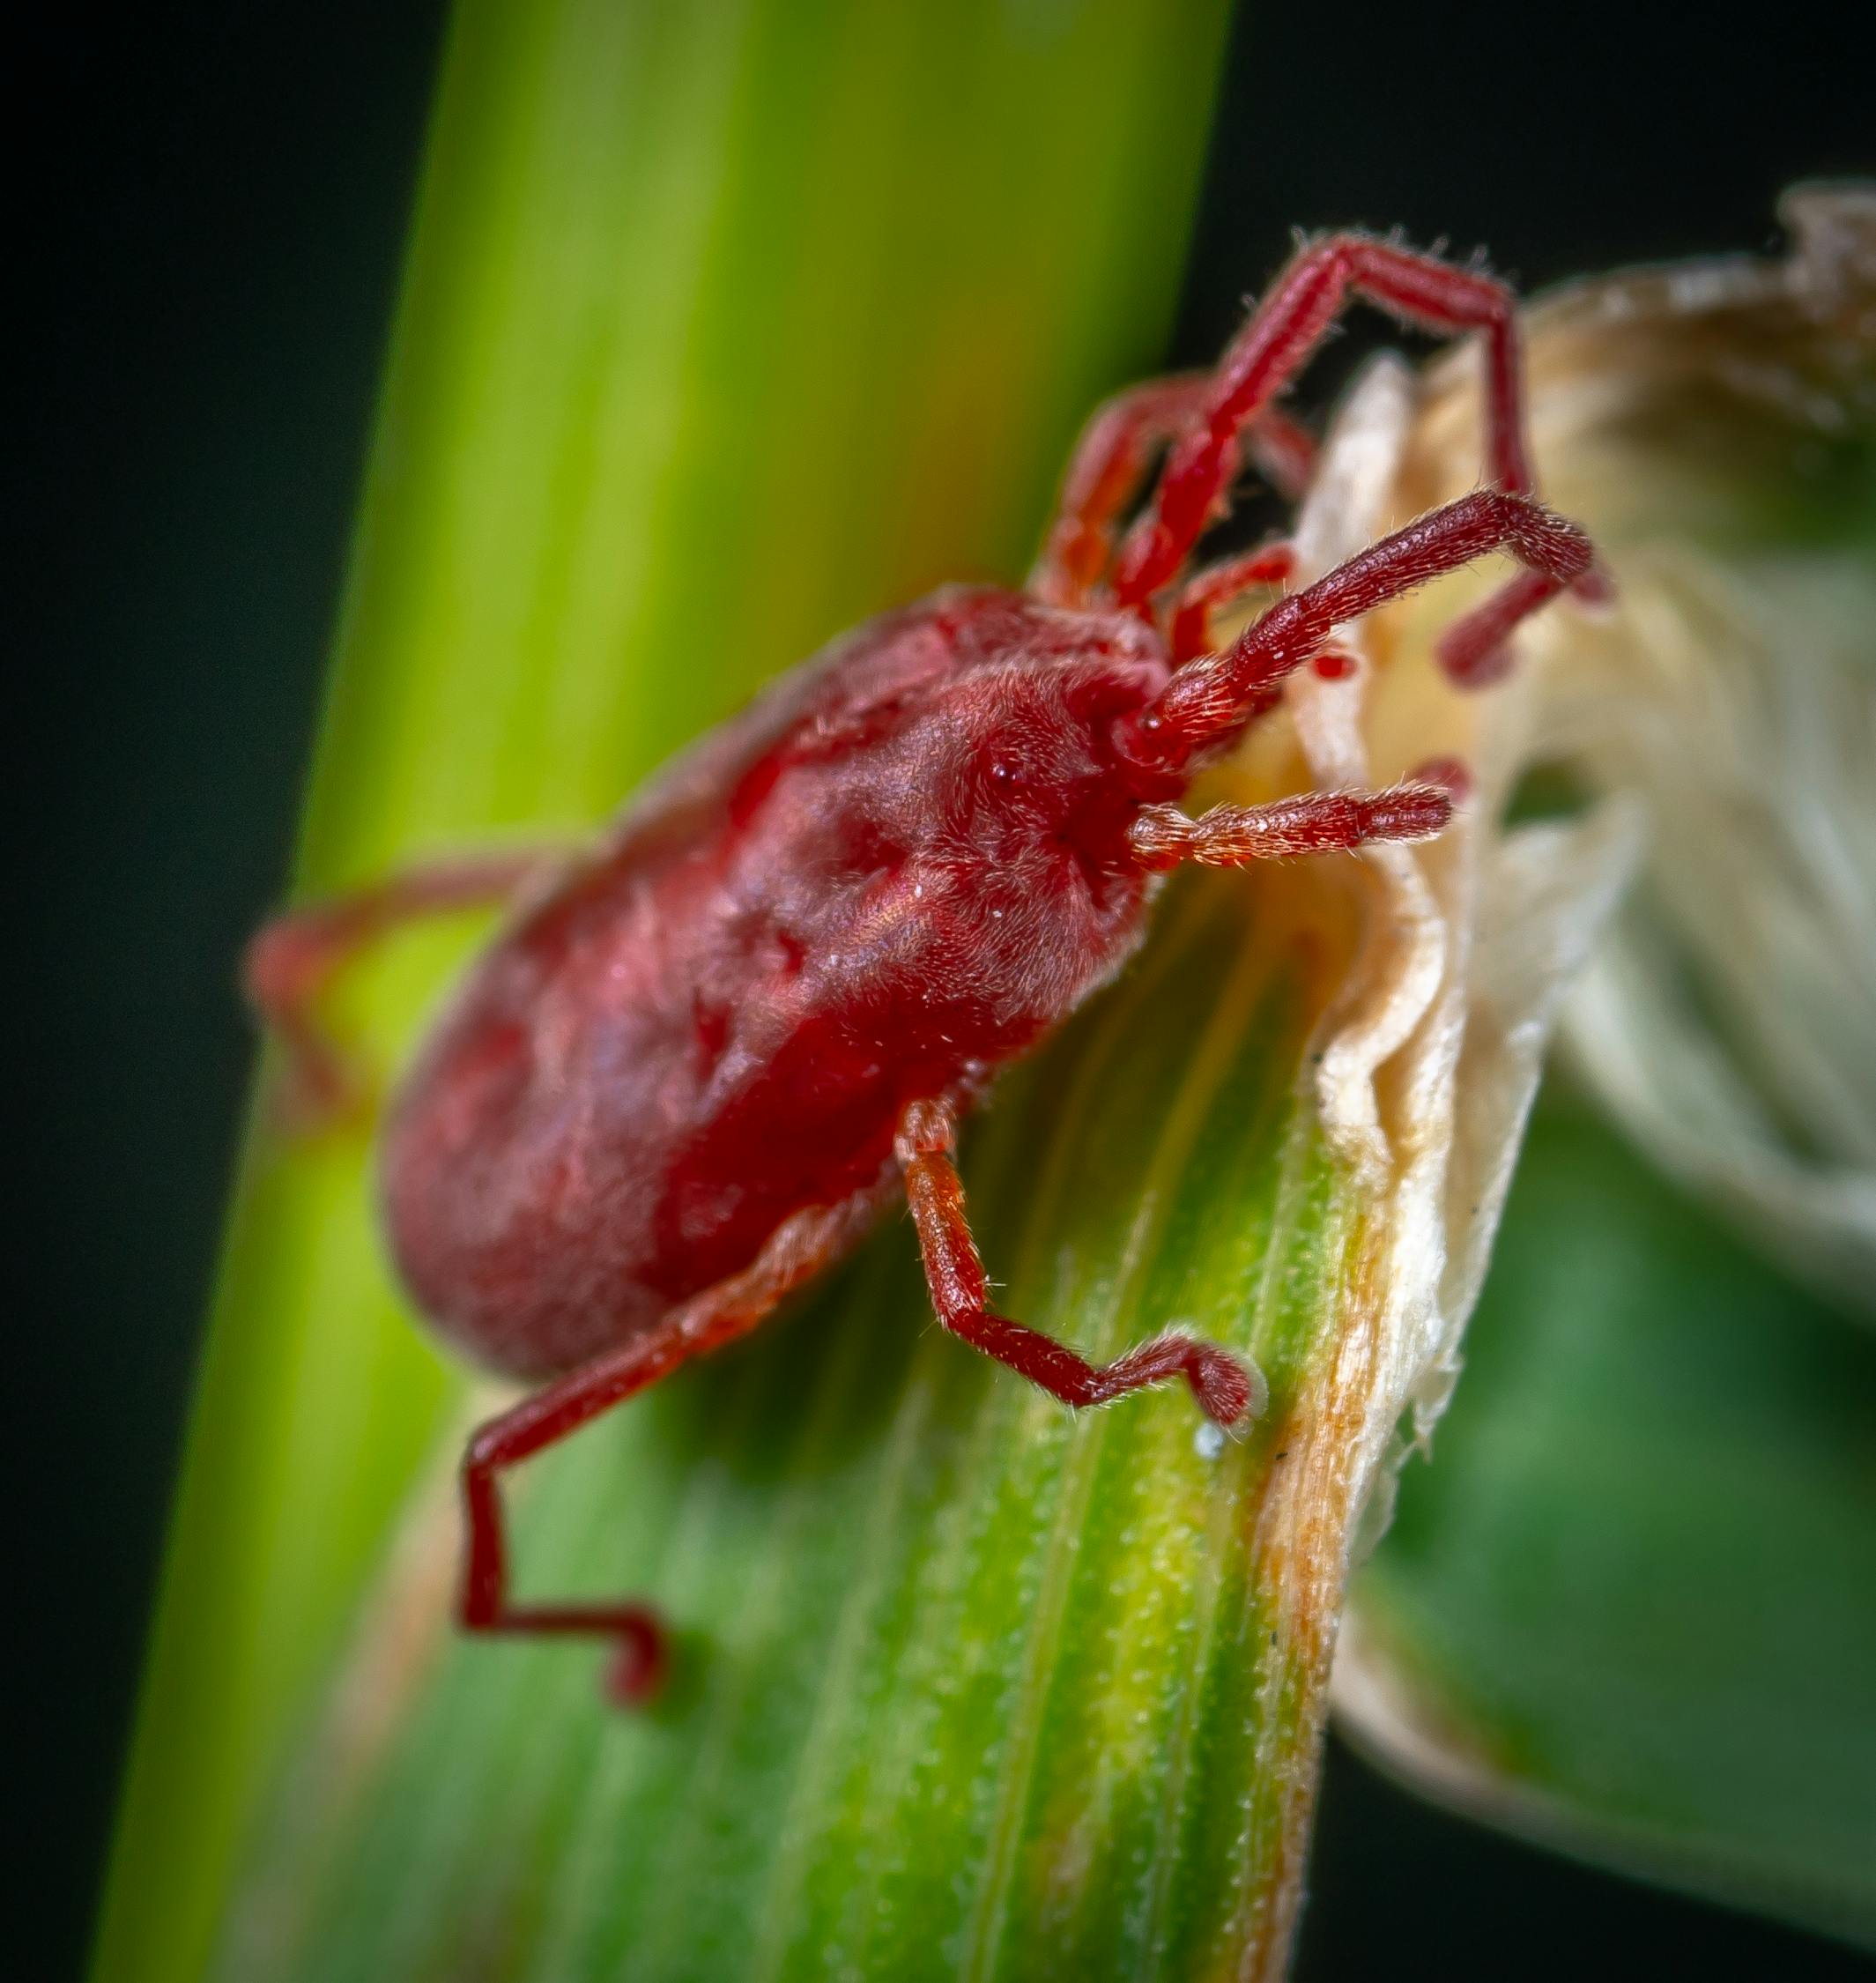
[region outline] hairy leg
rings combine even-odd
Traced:
[[[1209,650],[1209,627],[1212,613],[1257,586],[1282,583],[1289,579],[1294,565],[1294,551],[1288,542],[1278,540],[1236,557],[1225,559],[1196,573],[1180,590],[1171,618],[1169,644],[1171,658],[1175,667]]]
[[[1482,688],[1502,678],[1511,665],[1510,635],[1521,620],[1556,594],[1559,589],[1547,572],[1529,569],[1512,579],[1479,605],[1453,622],[1442,635],[1435,647],[1436,657],[1451,682],[1463,688]],[[1585,583],[1594,582],[1589,598],[1596,600],[1607,597],[1608,586],[1593,568],[1576,583],[1579,599],[1583,599]]]
[[[1150,598],[1174,577],[1211,519],[1234,471],[1236,436],[1304,367],[1335,319],[1354,297],[1365,299],[1406,324],[1442,335],[1480,330],[1485,338],[1487,465],[1491,480],[1502,490],[1522,494],[1532,487],[1525,428],[1522,364],[1511,292],[1494,278],[1359,235],[1336,234],[1305,246],[1272,286],[1212,375],[1209,397],[1167,462],[1153,506],[1123,546],[1114,585],[1118,602],[1144,611]]]
[[[283,1042],[289,1054],[285,1113],[296,1125],[311,1128],[343,1112],[359,1097],[359,1085],[343,1055],[320,1027],[313,1008],[330,978],[374,942],[401,925],[430,917],[506,902],[565,860],[565,852],[532,848],[425,865],[397,873],[367,889],[285,913],[263,925],[248,944],[242,967],[243,986],[250,1006]]]
[[[1144,769],[1181,776],[1194,762],[1228,744],[1278,701],[1284,680],[1323,649],[1336,628],[1435,578],[1494,552],[1509,551],[1528,568],[1529,579],[1513,582],[1519,617],[1534,611],[1589,570],[1593,554],[1590,541],[1577,528],[1529,498],[1481,490],[1422,516],[1272,607],[1227,649],[1176,672],[1153,704],[1116,728],[1122,746]],[[1500,641],[1509,629],[1502,619],[1493,624],[1493,637]]]
[[[1096,410],[1079,439],[1064,480],[1057,515],[1030,588],[1051,605],[1085,606],[1106,577],[1112,557],[1115,524],[1139,489],[1155,451],[1175,439],[1202,414],[1213,385],[1211,374],[1191,374],[1147,381],[1116,395]],[[1243,448],[1279,496],[1294,502],[1305,493],[1315,465],[1315,442],[1305,427],[1274,408],[1265,406],[1249,424]],[[1227,485],[1237,471],[1236,437],[1222,479]]]
[[[1106,1366],[1094,1366],[1054,1338],[988,1311],[984,1271],[970,1233],[954,1159],[956,1132],[953,1110],[940,1102],[911,1103],[901,1118],[895,1145],[937,1317],[945,1328],[1073,1407],[1103,1403],[1133,1391],[1183,1377],[1208,1417],[1228,1427],[1263,1409],[1264,1387],[1258,1373],[1219,1347],[1174,1331],[1140,1346]]]
[[[1193,820],[1170,806],[1148,806],[1141,812],[1130,832],[1130,840],[1144,867],[1162,871],[1185,863],[1233,867],[1260,859],[1354,849],[1375,843],[1414,841],[1436,836],[1450,821],[1454,803],[1450,791],[1433,783],[1407,782],[1374,792],[1339,791],[1307,794],[1257,806],[1217,806]]]
[[[787,1295],[838,1257],[871,1219],[872,1204],[857,1200],[845,1207],[802,1212],[779,1228],[754,1266],[674,1310],[656,1328],[564,1375],[475,1431],[466,1450],[460,1474],[468,1534],[458,1615],[461,1626],[471,1632],[610,1637],[619,1646],[607,1676],[608,1691],[622,1704],[640,1704],[656,1691],[668,1664],[667,1638],[655,1611],[641,1602],[516,1604],[508,1595],[508,1555],[499,1486],[500,1473],[552,1445],[691,1361],[755,1328]]]

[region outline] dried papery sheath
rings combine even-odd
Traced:
[[[1635,794],[1650,813],[1645,873],[1568,1008],[1566,1029],[1573,1056],[1628,1130],[1663,1163],[1745,1222],[1796,1272],[1876,1313],[1876,189],[1814,187],[1792,193],[1783,210],[1791,244],[1782,258],[1693,264],[1585,282],[1539,304],[1527,316],[1534,427],[1552,497],[1591,527],[1620,581],[1617,604],[1596,622],[1553,614],[1534,626],[1525,648],[1543,685],[1542,750],[1594,789]],[[1464,487],[1475,441],[1468,376],[1456,366],[1435,374],[1397,491],[1408,510]]]
[[[1350,1249],[1319,1365],[1281,1436],[1294,1467],[1273,1470],[1257,1516],[1260,1561],[1279,1606],[1316,1656],[1300,1704],[1319,1719],[1346,1574],[1385,1526],[1399,1461],[1429,1433],[1451,1392],[1460,1337],[1478,1293],[1556,1007],[1597,944],[1635,862],[1638,820],[1632,806],[1610,800],[1571,822],[1502,829],[1501,814],[1531,751],[1529,694],[1516,688],[1480,698],[1452,694],[1429,653],[1393,644],[1385,616],[1349,642],[1355,666],[1299,680],[1288,694],[1298,754],[1311,780],[1328,788],[1393,776],[1449,753],[1461,757],[1473,785],[1457,826],[1432,847],[1373,849],[1360,937],[1326,1002],[1308,1074],[1324,1137],[1340,1162],[1353,1210]],[[1399,518],[1391,499],[1414,413],[1416,384],[1407,368],[1385,360],[1370,368],[1339,417],[1297,534],[1299,576],[1329,567]],[[1284,1806],[1289,1832],[1271,1898],[1278,1920],[1294,1920],[1311,1801],[1304,1775]],[[1294,1756],[1266,1750],[1260,1765],[1276,1774],[1309,1769],[1314,1738],[1294,1730]],[[1287,1951],[1283,1931],[1272,1932],[1245,1974],[1280,1975]],[[1442,621],[1453,612],[1453,586],[1427,609]]]

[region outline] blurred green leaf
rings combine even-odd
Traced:
[[[1876,1945],[1876,1341],[1778,1274],[1596,1125],[1554,1103],[1534,1124],[1468,1346],[1466,1377],[1435,1440],[1433,1466],[1409,1468],[1390,1534],[1354,1582],[1335,1687],[1345,1727],[1417,1787],[1563,1849]]]

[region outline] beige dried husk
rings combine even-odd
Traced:
[[[1595,791],[1623,793],[1646,809],[1644,870],[1564,1014],[1569,1055],[1614,1115],[1658,1162],[1734,1217],[1794,1270],[1868,1312],[1876,1311],[1876,188],[1821,185],[1793,191],[1782,209],[1791,247],[1780,260],[1732,259],[1630,272],[1576,285],[1536,305],[1526,318],[1534,435],[1548,500],[1590,527],[1619,581],[1619,600],[1605,615],[1548,613],[1530,628],[1521,649],[1541,702],[1531,716],[1541,749]],[[1460,493],[1478,457],[1470,368],[1455,363],[1430,375],[1395,489],[1408,509]]]

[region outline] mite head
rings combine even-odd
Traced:
[[[1085,873],[1098,874],[1130,866],[1125,832],[1146,795],[1137,788],[1115,744],[1116,725],[1157,696],[1168,677],[1163,649],[1154,630],[1132,618],[1062,613],[1027,605],[996,629],[1004,638],[976,654],[963,654],[934,711],[936,812],[949,835],[997,869],[1068,862]]]

